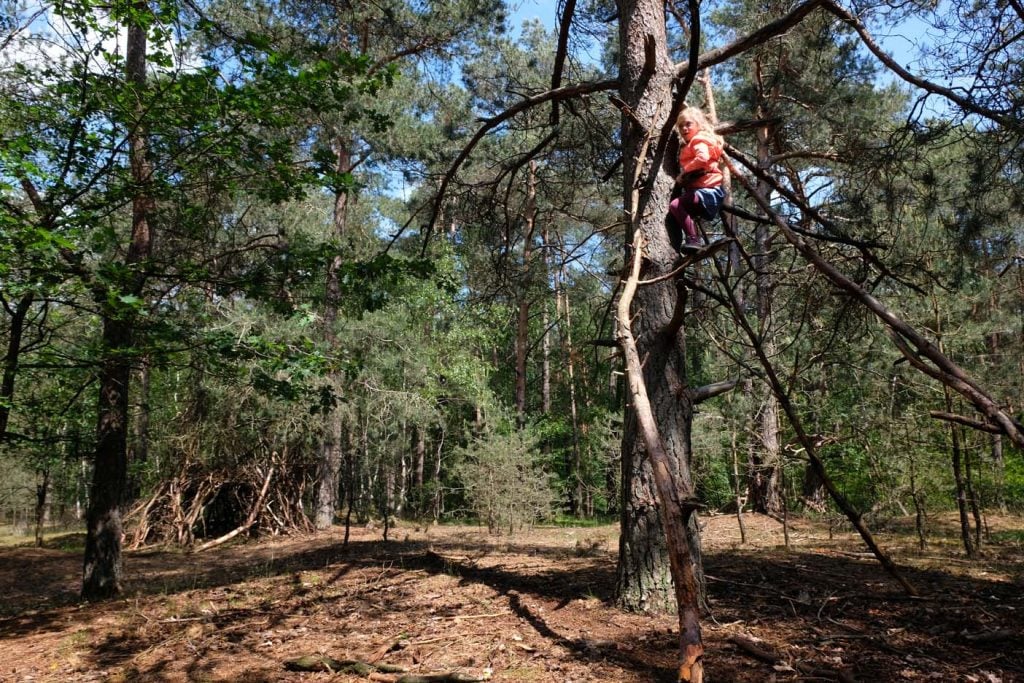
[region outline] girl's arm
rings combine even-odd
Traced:
[[[682,171],[685,174],[693,171],[702,170],[706,170],[711,164],[711,153],[709,145],[704,141],[690,141],[688,145],[693,152],[693,157],[683,166]]]

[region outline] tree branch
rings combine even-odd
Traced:
[[[439,214],[447,189],[458,170],[486,134],[514,116],[530,108],[550,101],[561,100],[591,93],[617,89],[619,83],[617,79],[582,83],[551,90],[526,98],[495,116],[485,120],[482,125],[458,155],[442,178],[431,212],[424,237],[424,252]]]
[[[1024,448],[1024,427],[998,405],[996,401],[970,376],[913,327],[890,311],[884,304],[843,274],[831,263],[825,259],[800,235],[795,231],[773,210],[765,197],[742,175],[734,173],[734,179],[738,181],[766,214],[771,217],[788,242],[829,281],[858,300],[887,327],[891,330],[894,340],[901,340],[913,346],[916,355],[926,358],[934,364],[935,374],[927,373],[966,398],[990,421],[995,424],[1019,447]],[[781,186],[769,178],[770,182],[777,191],[781,191]],[[915,359],[908,355],[912,363],[921,369]],[[754,172],[753,166],[747,166]]]
[[[783,34],[798,24],[815,9],[824,4],[825,0],[808,0],[793,9],[790,13],[725,46],[704,53],[697,59],[697,70],[705,68],[725,61],[767,41],[772,38]],[[689,67],[689,61],[675,65],[675,70],[678,75],[684,74]]]
[[[994,434],[1002,434],[1003,432],[997,425],[972,419],[968,417],[942,411],[933,411],[928,412],[930,416],[936,419],[957,423],[970,427],[976,430],[982,431]]]
[[[939,95],[955,103],[965,110],[984,117],[1009,128],[1017,130],[1021,128],[1020,121],[990,108],[985,107],[970,99],[958,94],[953,90],[914,75],[900,65],[877,44],[860,19],[855,16],[831,0],[822,0],[823,8],[854,29],[860,36],[863,43],[885,66],[905,81],[930,93]]]
[[[698,404],[704,401],[732,390],[740,383],[740,379],[727,380],[702,386],[690,391],[691,400],[694,404]]]
[[[566,0],[560,20],[558,43],[554,60],[551,84],[551,91],[556,90],[561,87],[570,29],[575,7],[576,0]],[[553,100],[550,121],[551,126],[557,126],[559,122],[559,113],[558,100]]]

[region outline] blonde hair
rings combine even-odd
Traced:
[[[697,124],[699,130],[703,132],[713,139],[720,147],[724,145],[724,139],[714,131],[714,127],[708,120],[705,114],[699,107],[691,106],[687,106],[680,112],[675,123],[675,128],[677,134],[681,133],[681,127],[684,122],[688,121]]]

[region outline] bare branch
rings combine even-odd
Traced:
[[[732,390],[739,385],[740,381],[737,377],[737,379],[728,380],[710,384],[699,387],[691,391],[691,399],[694,404],[698,404],[704,401]]]
[[[894,340],[903,341],[913,346],[914,353],[907,357],[917,367],[963,396],[974,405],[977,410],[997,426],[1019,447],[1024,447],[1024,427],[1004,410],[998,404],[978,383],[931,342],[862,287],[847,277],[815,250],[811,244],[795,231],[773,210],[765,197],[742,175],[734,173],[734,178],[742,185],[765,213],[771,217],[788,242],[827,279],[840,289],[850,294],[857,299],[889,329]],[[916,358],[917,354],[934,364],[934,374],[924,369],[925,364]],[[778,190],[782,187],[771,180],[774,189]]]
[[[1020,121],[987,107],[981,105],[971,99],[958,94],[953,90],[914,75],[900,65],[877,44],[862,22],[855,16],[831,0],[822,0],[823,8],[854,29],[860,36],[863,43],[883,64],[903,80],[928,92],[939,95],[955,103],[967,111],[984,117],[1009,128],[1018,129],[1022,126]]]
[[[558,43],[554,60],[551,86],[551,90],[557,90],[561,85],[566,57],[570,28],[576,4],[575,0],[566,0],[560,21]],[[558,100],[553,100],[550,121],[551,126],[559,125],[559,111]]]
[[[1002,434],[1003,432],[997,425],[972,419],[968,417],[946,412],[933,410],[929,412],[930,416],[936,419],[957,423],[970,427],[976,430],[982,431],[994,434]]]
[[[514,116],[530,108],[546,102],[566,99],[596,92],[616,89],[619,84],[617,79],[582,83],[551,90],[526,98],[499,114],[486,120],[454,160],[442,179],[434,202],[424,238],[424,250],[429,240],[430,234],[435,224],[448,187],[458,170],[486,134]]]
[[[826,0],[808,0],[793,9],[790,13],[722,47],[703,53],[697,60],[697,70],[702,69],[725,61],[786,32],[798,24],[815,9],[823,5]],[[689,67],[689,61],[675,65],[677,75],[683,75]]]

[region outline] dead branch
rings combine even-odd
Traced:
[[[740,379],[733,379],[702,386],[695,389],[690,392],[691,399],[694,404],[698,404],[704,401],[732,390],[739,384]]]
[[[456,671],[450,672],[418,674],[404,674],[399,676],[384,674],[370,674],[368,679],[382,683],[477,683],[489,680],[490,676],[488,672],[478,674]]]
[[[643,376],[642,365],[631,329],[630,307],[638,285],[644,237],[638,227],[633,234],[633,256],[632,267],[617,306],[616,335],[623,352],[632,405],[637,417],[638,425],[651,462],[658,496],[658,505],[668,542],[671,572],[675,588],[680,628],[681,665],[679,672],[679,680],[701,683],[703,679],[703,645],[701,639],[699,620],[699,596],[686,533],[687,524],[694,509],[694,493],[681,481],[676,481],[654,417]]]
[[[752,327],[733,289],[727,286],[723,287],[735,321],[748,339],[772,391],[775,395],[808,458],[808,462],[837,506],[842,510],[881,565],[910,595],[917,595],[917,591],[902,574],[896,565],[878,544],[864,522],[863,518],[830,478],[818,453],[815,438],[805,430],[799,414],[794,407],[784,385],[764,349],[761,337]],[[726,274],[716,260],[715,264],[720,279],[726,286]],[[738,241],[741,255],[753,268],[750,256]],[[751,186],[743,177],[733,173],[734,177],[749,191]],[[736,239],[731,226],[725,224],[731,238]],[[767,213],[780,222],[767,206]]]
[[[997,426],[990,423],[976,420],[963,416],[946,412],[933,410],[929,413],[932,418],[953,422],[965,425],[977,430],[995,434],[1002,434],[1002,430]]]
[[[490,678],[489,671],[484,671],[479,674],[457,671],[416,674],[407,672],[405,667],[383,663],[373,664],[358,660],[339,660],[326,655],[305,655],[304,656],[284,663],[286,670],[301,672],[325,672],[333,674],[354,674],[382,683],[479,683]]]

